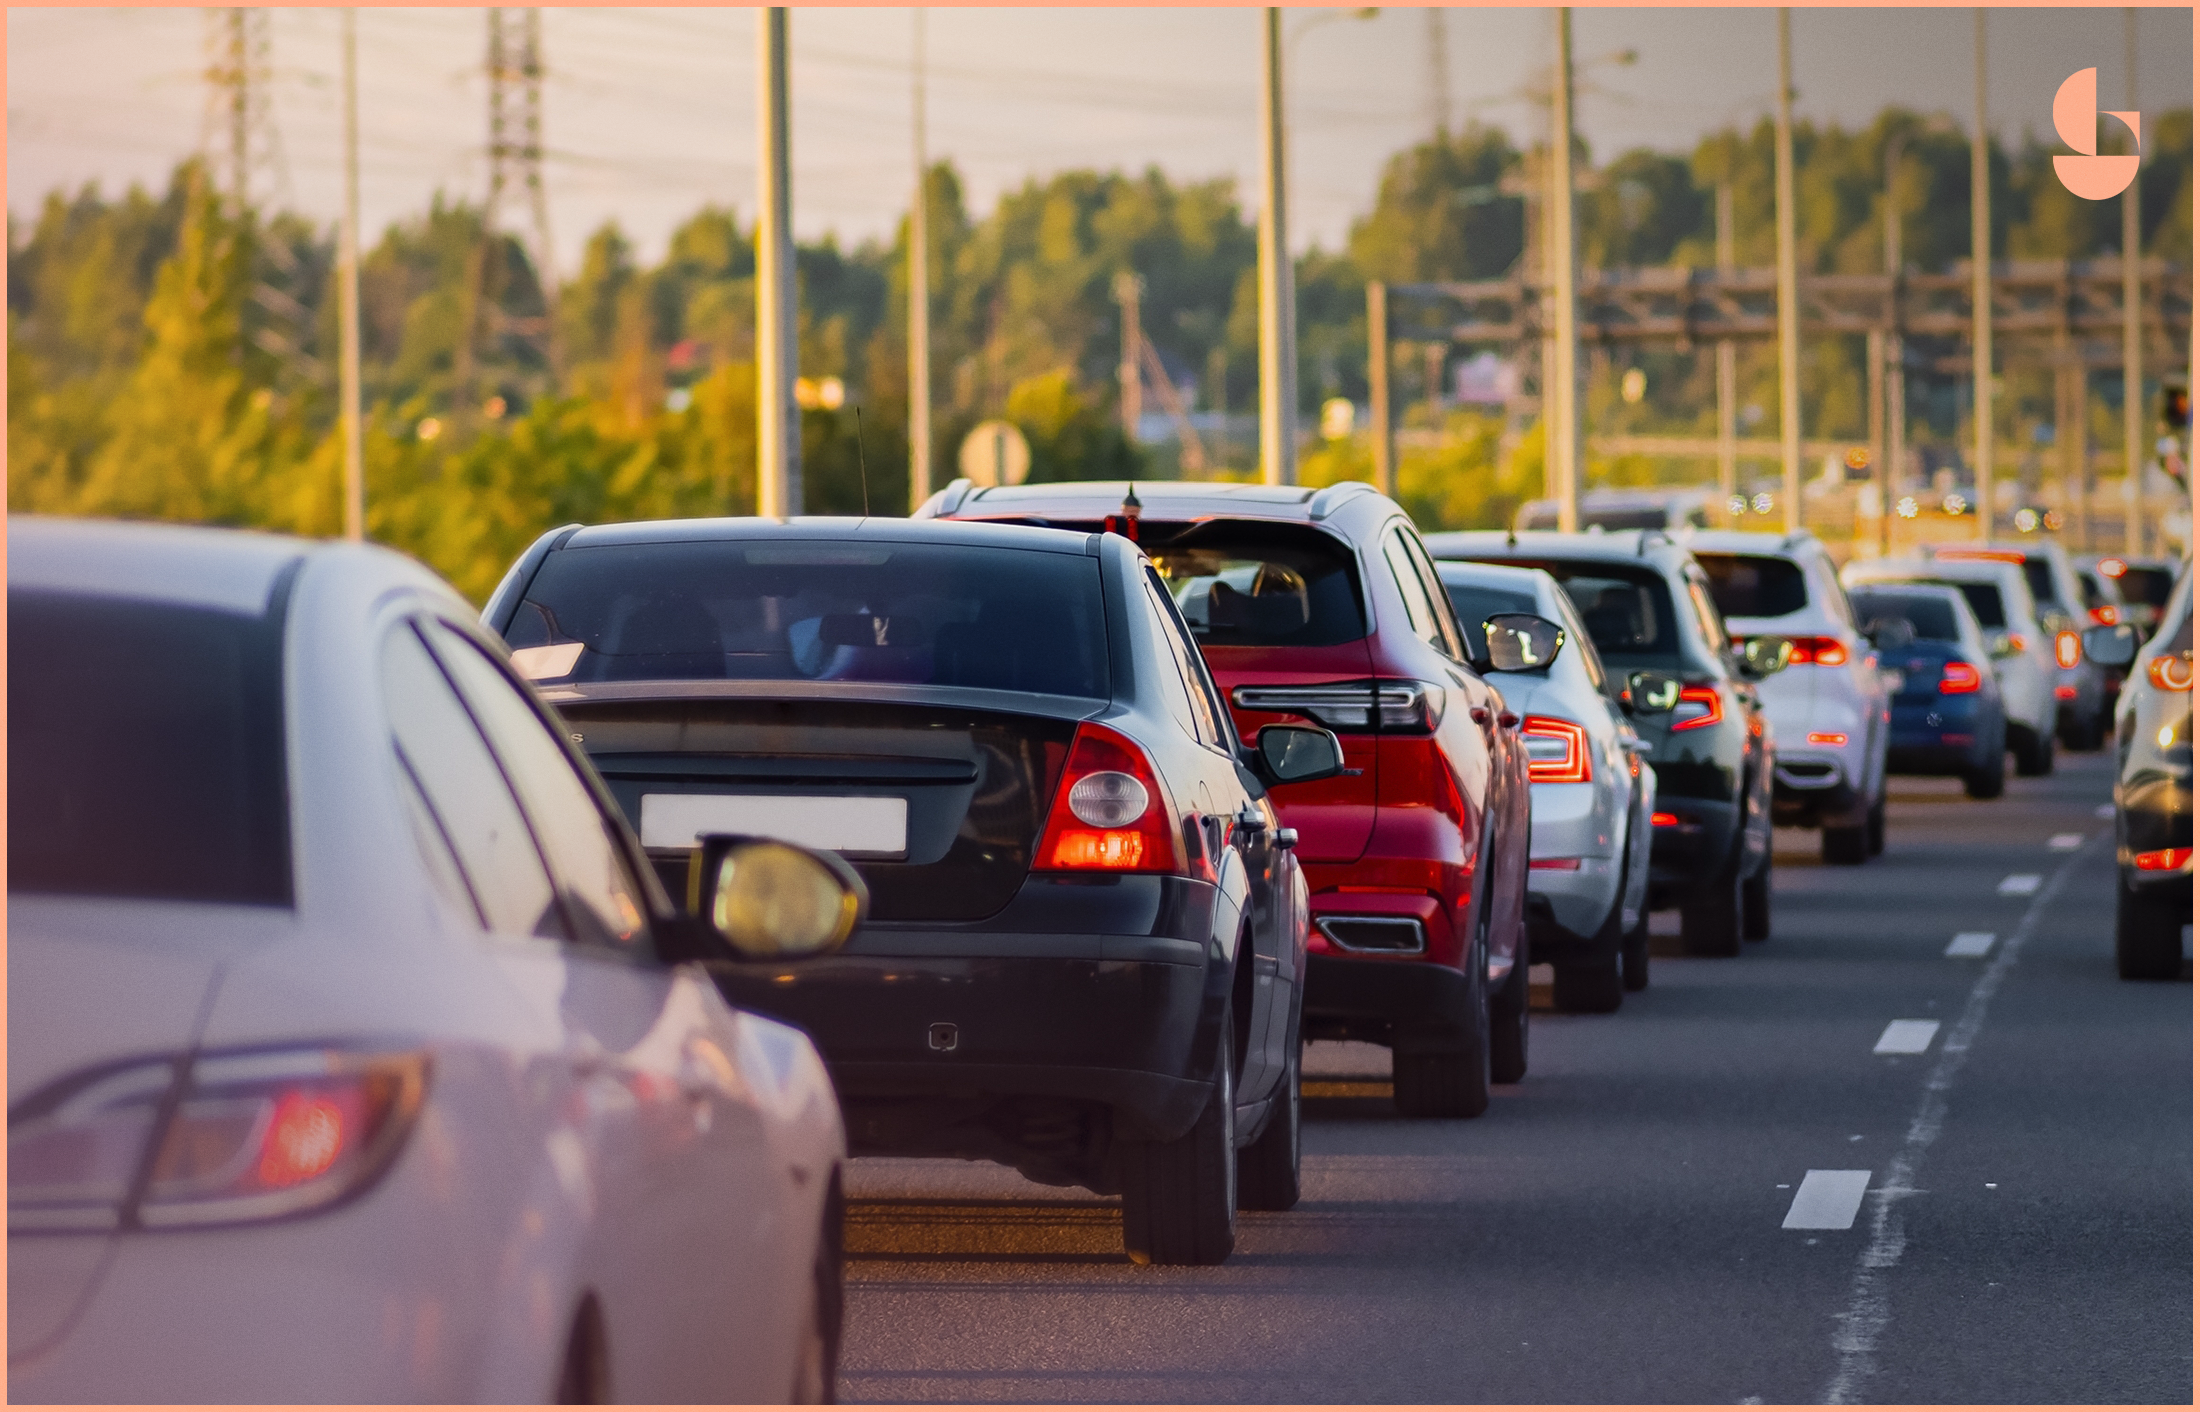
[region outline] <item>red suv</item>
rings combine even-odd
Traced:
[[[1306,1037],[1369,1040],[1392,1048],[1395,1103],[1407,1115],[1473,1117],[1486,1108],[1490,1082],[1517,1082],[1526,1068],[1527,965],[1523,944],[1530,795],[1518,719],[1476,670],[1446,594],[1411,522],[1395,503],[1360,482],[1315,489],[1215,483],[1070,483],[982,488],[960,479],[929,500],[917,515],[1122,533],[1140,543],[1167,583],[1248,743],[1262,725],[1309,720],[1333,730],[1344,743],[1344,775],[1270,790],[1285,826],[1295,829],[1312,912],[1303,1030]]]

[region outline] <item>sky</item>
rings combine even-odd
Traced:
[[[987,212],[1000,192],[1065,169],[1161,169],[1173,179],[1236,178],[1249,215],[1256,201],[1259,10],[1248,8],[981,9],[923,11],[929,153],[958,165],[972,212]],[[755,213],[756,10],[573,8],[543,10],[545,177],[558,263],[570,271],[589,232],[614,219],[649,261],[678,223],[708,203]],[[1546,85],[1556,42],[1549,9],[1301,9],[1285,11],[1290,242],[1336,249],[1372,202],[1385,158],[1434,129],[1439,66],[1452,120],[1500,125],[1522,144],[1547,132]],[[8,209],[23,219],[55,188],[158,186],[207,133],[203,10],[15,8],[6,11]],[[790,18],[794,214],[798,237],[891,238],[914,183],[912,77],[918,12],[903,8],[796,8]],[[1777,84],[1774,10],[1613,8],[1573,11],[1579,126],[1597,162],[1636,146],[1686,152],[1705,133],[1770,113]],[[387,224],[424,210],[435,193],[478,200],[487,188],[485,21],[480,9],[384,9],[358,12],[363,223],[370,243]],[[1968,129],[1974,102],[1971,9],[1797,9],[1793,31],[1797,119],[1860,125],[1890,102],[1953,115]],[[256,175],[261,197],[328,221],[340,211],[339,19],[332,9],[277,9],[270,18],[270,103],[279,156]],[[2072,70],[2097,65],[2103,108],[2125,107],[2124,12],[2109,8],[1989,10],[1987,124],[2005,139],[2052,135],[2052,95]],[[2139,107],[2148,117],[2193,102],[2193,10],[2139,10]]]

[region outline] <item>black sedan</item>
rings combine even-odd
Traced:
[[[2118,771],[2115,798],[2119,873],[2116,910],[2116,954],[2119,976],[2131,980],[2175,980],[2188,973],[2184,931],[2193,919],[2193,572],[2189,561],[2165,603],[2158,628],[2142,645],[2130,625],[2091,628],[2085,635],[2084,651],[2101,665],[2128,669],[2115,712]]]
[[[838,1084],[852,1153],[945,1156],[1002,1161],[1036,1181],[1122,1194],[1125,1249],[1141,1263],[1216,1264],[1233,1249],[1236,1209],[1284,1210],[1297,1201],[1299,1026],[1308,916],[1305,884],[1266,787],[1342,769],[1337,739],[1321,728],[1270,726],[1246,749],[1175,607],[1137,546],[1123,537],[990,524],[821,519],[665,522],[554,530],[529,548],[484,613],[593,759],[668,884],[686,892],[699,835],[766,834],[841,853],[869,886],[871,922],[824,966],[716,965],[728,996],[806,1027]]]

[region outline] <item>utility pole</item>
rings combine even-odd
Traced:
[[[2139,182],[2136,176],[2122,194],[2123,300],[2123,423],[2126,467],[2124,548],[2127,556],[2139,556],[2144,550],[2143,504],[2145,455],[2143,424],[2144,381],[2141,355]],[[2127,7],[2124,13],[2127,109],[2137,112],[2137,11]]]
[[[1784,529],[1791,533],[1803,527],[1801,460],[1801,402],[1799,386],[1799,302],[1795,224],[1796,220],[1793,165],[1791,15],[1787,7],[1778,10],[1778,88],[1775,134],[1777,307],[1783,518]]]
[[[1579,529],[1578,313],[1573,165],[1572,58],[1570,7],[1555,8],[1556,52],[1552,98],[1552,132],[1550,209],[1551,257],[1550,277],[1555,297],[1553,355],[1544,379],[1546,450],[1546,494],[1557,501],[1559,531],[1571,534]]]
[[[1367,316],[1369,336],[1368,378],[1370,393],[1370,426],[1373,467],[1377,485],[1385,495],[1394,496],[1396,488],[1390,386],[1391,345],[1389,336],[1387,286],[1378,280],[1367,284]]]
[[[343,217],[339,235],[340,412],[343,453],[343,536],[356,543],[364,539],[363,439],[361,400],[359,276],[359,192],[356,58],[356,7],[341,9],[342,49]]]
[[[758,452],[757,515],[772,518],[793,517],[803,512],[799,414],[793,397],[797,361],[795,291],[790,213],[791,173],[788,134],[787,42],[788,13],[786,7],[765,7],[758,10],[759,114],[759,219],[757,227],[757,276]]]
[[[1451,102],[1448,75],[1448,50],[1444,8],[1432,5],[1427,11],[1428,34],[1427,38],[1430,68],[1430,99],[1432,118],[1432,137],[1440,143],[1446,141],[1450,134]]]
[[[913,127],[916,183],[910,220],[908,337],[909,351],[909,387],[910,501],[912,512],[930,497],[932,485],[931,377],[930,364],[928,218],[928,159],[926,151],[924,57],[924,9],[914,8],[913,87]]]
[[[1296,485],[1297,387],[1295,347],[1295,278],[1289,255],[1285,184],[1286,136],[1282,106],[1283,71],[1279,8],[1266,7],[1262,17],[1261,138],[1262,202],[1259,230],[1259,288],[1261,467],[1264,484]]]
[[[1117,272],[1113,282],[1113,292],[1121,310],[1121,347],[1118,371],[1121,422],[1125,438],[1135,447],[1138,443],[1142,410],[1141,354],[1143,339],[1140,312],[1141,279],[1131,270]]]
[[[1721,511],[1733,520],[1732,506],[1738,490],[1736,434],[1735,429],[1737,378],[1735,342],[1731,338],[1719,340],[1716,346],[1717,471]],[[1732,171],[1716,187],[1716,262],[1721,275],[1731,275],[1735,268],[1735,252]]]
[[[1974,10],[1975,102],[1972,160],[1972,255],[1974,452],[1978,538],[1992,539],[1996,505],[1993,453],[1993,372],[1990,202],[1986,94],[1986,10],[1982,7]]]
[[[1903,337],[1899,323],[1903,270],[1897,176],[1904,137],[1899,131],[1890,141],[1886,154],[1886,185],[1883,242],[1883,262],[1892,282],[1890,301],[1896,323],[1887,336],[1885,347],[1886,449],[1879,473],[1882,506],[1879,547],[1882,558],[1891,553],[1892,521],[1895,517],[1893,493],[1899,468],[1906,464],[1906,431],[1907,409]]]
[[[546,326],[546,348],[554,388],[563,384],[564,356],[555,262],[546,192],[542,177],[542,66],[539,9],[529,8],[522,12],[522,48],[520,58],[522,139],[517,153],[522,181],[528,192],[535,247],[532,257],[543,301]]]

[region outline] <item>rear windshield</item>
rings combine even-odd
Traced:
[[[2114,581],[2125,603],[2150,605],[2159,608],[2167,603],[2174,586],[2175,574],[2170,570],[2132,566]]]
[[[2035,600],[2042,604],[2060,604],[2062,596],[2057,590],[2051,564],[2044,559],[2027,557],[2023,565],[2028,587]]]
[[[1803,610],[1808,604],[1808,587],[1802,568],[1788,559],[1770,556],[1698,552],[1696,557],[1710,580],[1713,601],[1725,617],[1776,617]]]
[[[281,700],[280,624],[277,619],[117,598],[11,589],[8,602],[8,862],[10,891],[283,906],[292,902]]]
[[[1500,588],[1446,581],[1444,587],[1457,615],[1472,657],[1479,659],[1489,656],[1482,624],[1488,619],[1499,614],[1538,614],[1539,608],[1533,595]]]
[[[1944,600],[1924,595],[1894,594],[1858,590],[1850,595],[1857,620],[1867,627],[1878,620],[1900,620],[1909,623],[1917,639],[1953,643],[1962,641],[1957,617],[1951,605]]]
[[[1630,659],[1677,657],[1679,648],[1671,595],[1663,578],[1652,568],[1636,569],[1610,562],[1509,559],[1501,561],[1513,566],[1543,569],[1557,579],[1575,606],[1600,656]]]
[[[1218,520],[1181,527],[1141,522],[1140,540],[1201,646],[1326,646],[1358,641],[1369,634],[1351,548],[1324,533],[1294,526]]]
[[[518,670],[537,681],[732,680],[890,682],[1107,698],[1111,694],[1098,560],[1080,555],[992,547],[777,540],[740,540],[569,548],[547,556],[505,632]]]
[[[1989,583],[1958,583],[1950,585],[1962,593],[1982,627],[1989,629],[2005,628],[2008,624],[1999,587]]]

